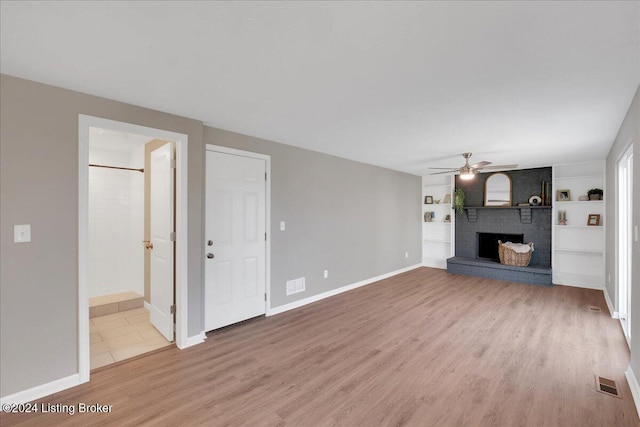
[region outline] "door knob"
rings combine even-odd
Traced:
[[[208,254],[206,255],[208,259],[212,259],[214,258],[214,254],[210,253],[206,253]]]
[[[153,243],[149,242],[151,241],[145,240],[144,239],[143,243],[145,247],[145,249],[153,249]]]
[[[213,245],[213,241],[212,240],[208,240],[207,243],[208,246],[212,246]]]

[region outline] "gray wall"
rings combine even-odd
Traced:
[[[421,262],[421,181],[420,177],[368,165],[214,128],[204,127],[204,143],[218,145],[270,155],[272,172],[271,220],[272,240],[271,306],[276,307]],[[300,277],[306,277],[306,292],[285,296],[285,281]],[[286,231],[279,231],[279,221],[286,221]],[[324,269],[329,270],[329,279],[322,278]],[[405,259],[405,252],[409,252],[409,258]]]
[[[203,265],[204,131],[208,142],[272,155],[272,307],[419,263],[421,258],[420,181],[418,177],[202,126],[201,122],[4,75],[0,80],[0,229],[1,233],[0,294],[0,396],[6,396],[77,373],[78,239],[78,113],[187,134],[189,138],[188,220],[189,224],[188,286],[189,304],[188,332],[191,337],[203,330]],[[307,277],[307,292],[285,297],[284,280],[302,276]],[[13,244],[14,224],[32,224],[32,244]],[[287,231],[279,232],[279,220],[287,221]],[[323,269],[329,269],[329,279],[322,279]]]
[[[189,335],[197,335],[202,329],[202,278],[203,166],[202,123],[196,121],[3,75],[0,80],[0,221],[2,261],[0,265],[0,395],[4,396],[77,373],[78,263],[78,113],[187,134],[189,139],[188,215],[189,227],[188,291],[189,295]],[[32,243],[13,244],[13,228],[14,224],[32,224]]]
[[[608,293],[618,312],[618,299],[616,293],[616,264],[617,258],[616,237],[618,228],[616,212],[617,198],[616,189],[617,161],[630,142],[633,144],[634,160],[633,172],[634,176],[633,207],[632,221],[634,226],[640,227],[640,166],[640,86],[636,92],[634,98],[606,160],[606,213],[607,223],[606,246],[606,273],[605,278],[612,278],[605,281]],[[632,267],[631,339],[631,365],[636,377],[640,377],[640,243],[633,240],[632,247],[633,256]]]

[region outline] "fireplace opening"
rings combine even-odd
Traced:
[[[503,243],[509,241],[515,243],[524,243],[524,234],[489,233],[477,232],[476,257],[479,258],[495,260],[499,262],[498,245],[498,240],[502,241]]]

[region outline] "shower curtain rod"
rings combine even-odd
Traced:
[[[136,171],[144,173],[144,169],[129,168],[123,167],[110,166],[94,164],[89,164],[90,167],[96,167],[114,169],[125,170]]]

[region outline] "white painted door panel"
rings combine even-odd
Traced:
[[[209,331],[260,315],[265,314],[266,270],[266,185],[265,178],[266,164],[265,160],[211,151],[206,152],[206,192],[205,253],[214,257],[205,259],[205,329]]]
[[[150,157],[151,165],[150,182],[150,240],[153,245],[150,260],[150,321],[162,334],[169,342],[174,340],[173,315],[170,310],[174,300],[174,243],[171,238],[171,234],[174,230],[174,175],[172,167],[173,149],[173,143],[168,143],[152,151]]]

